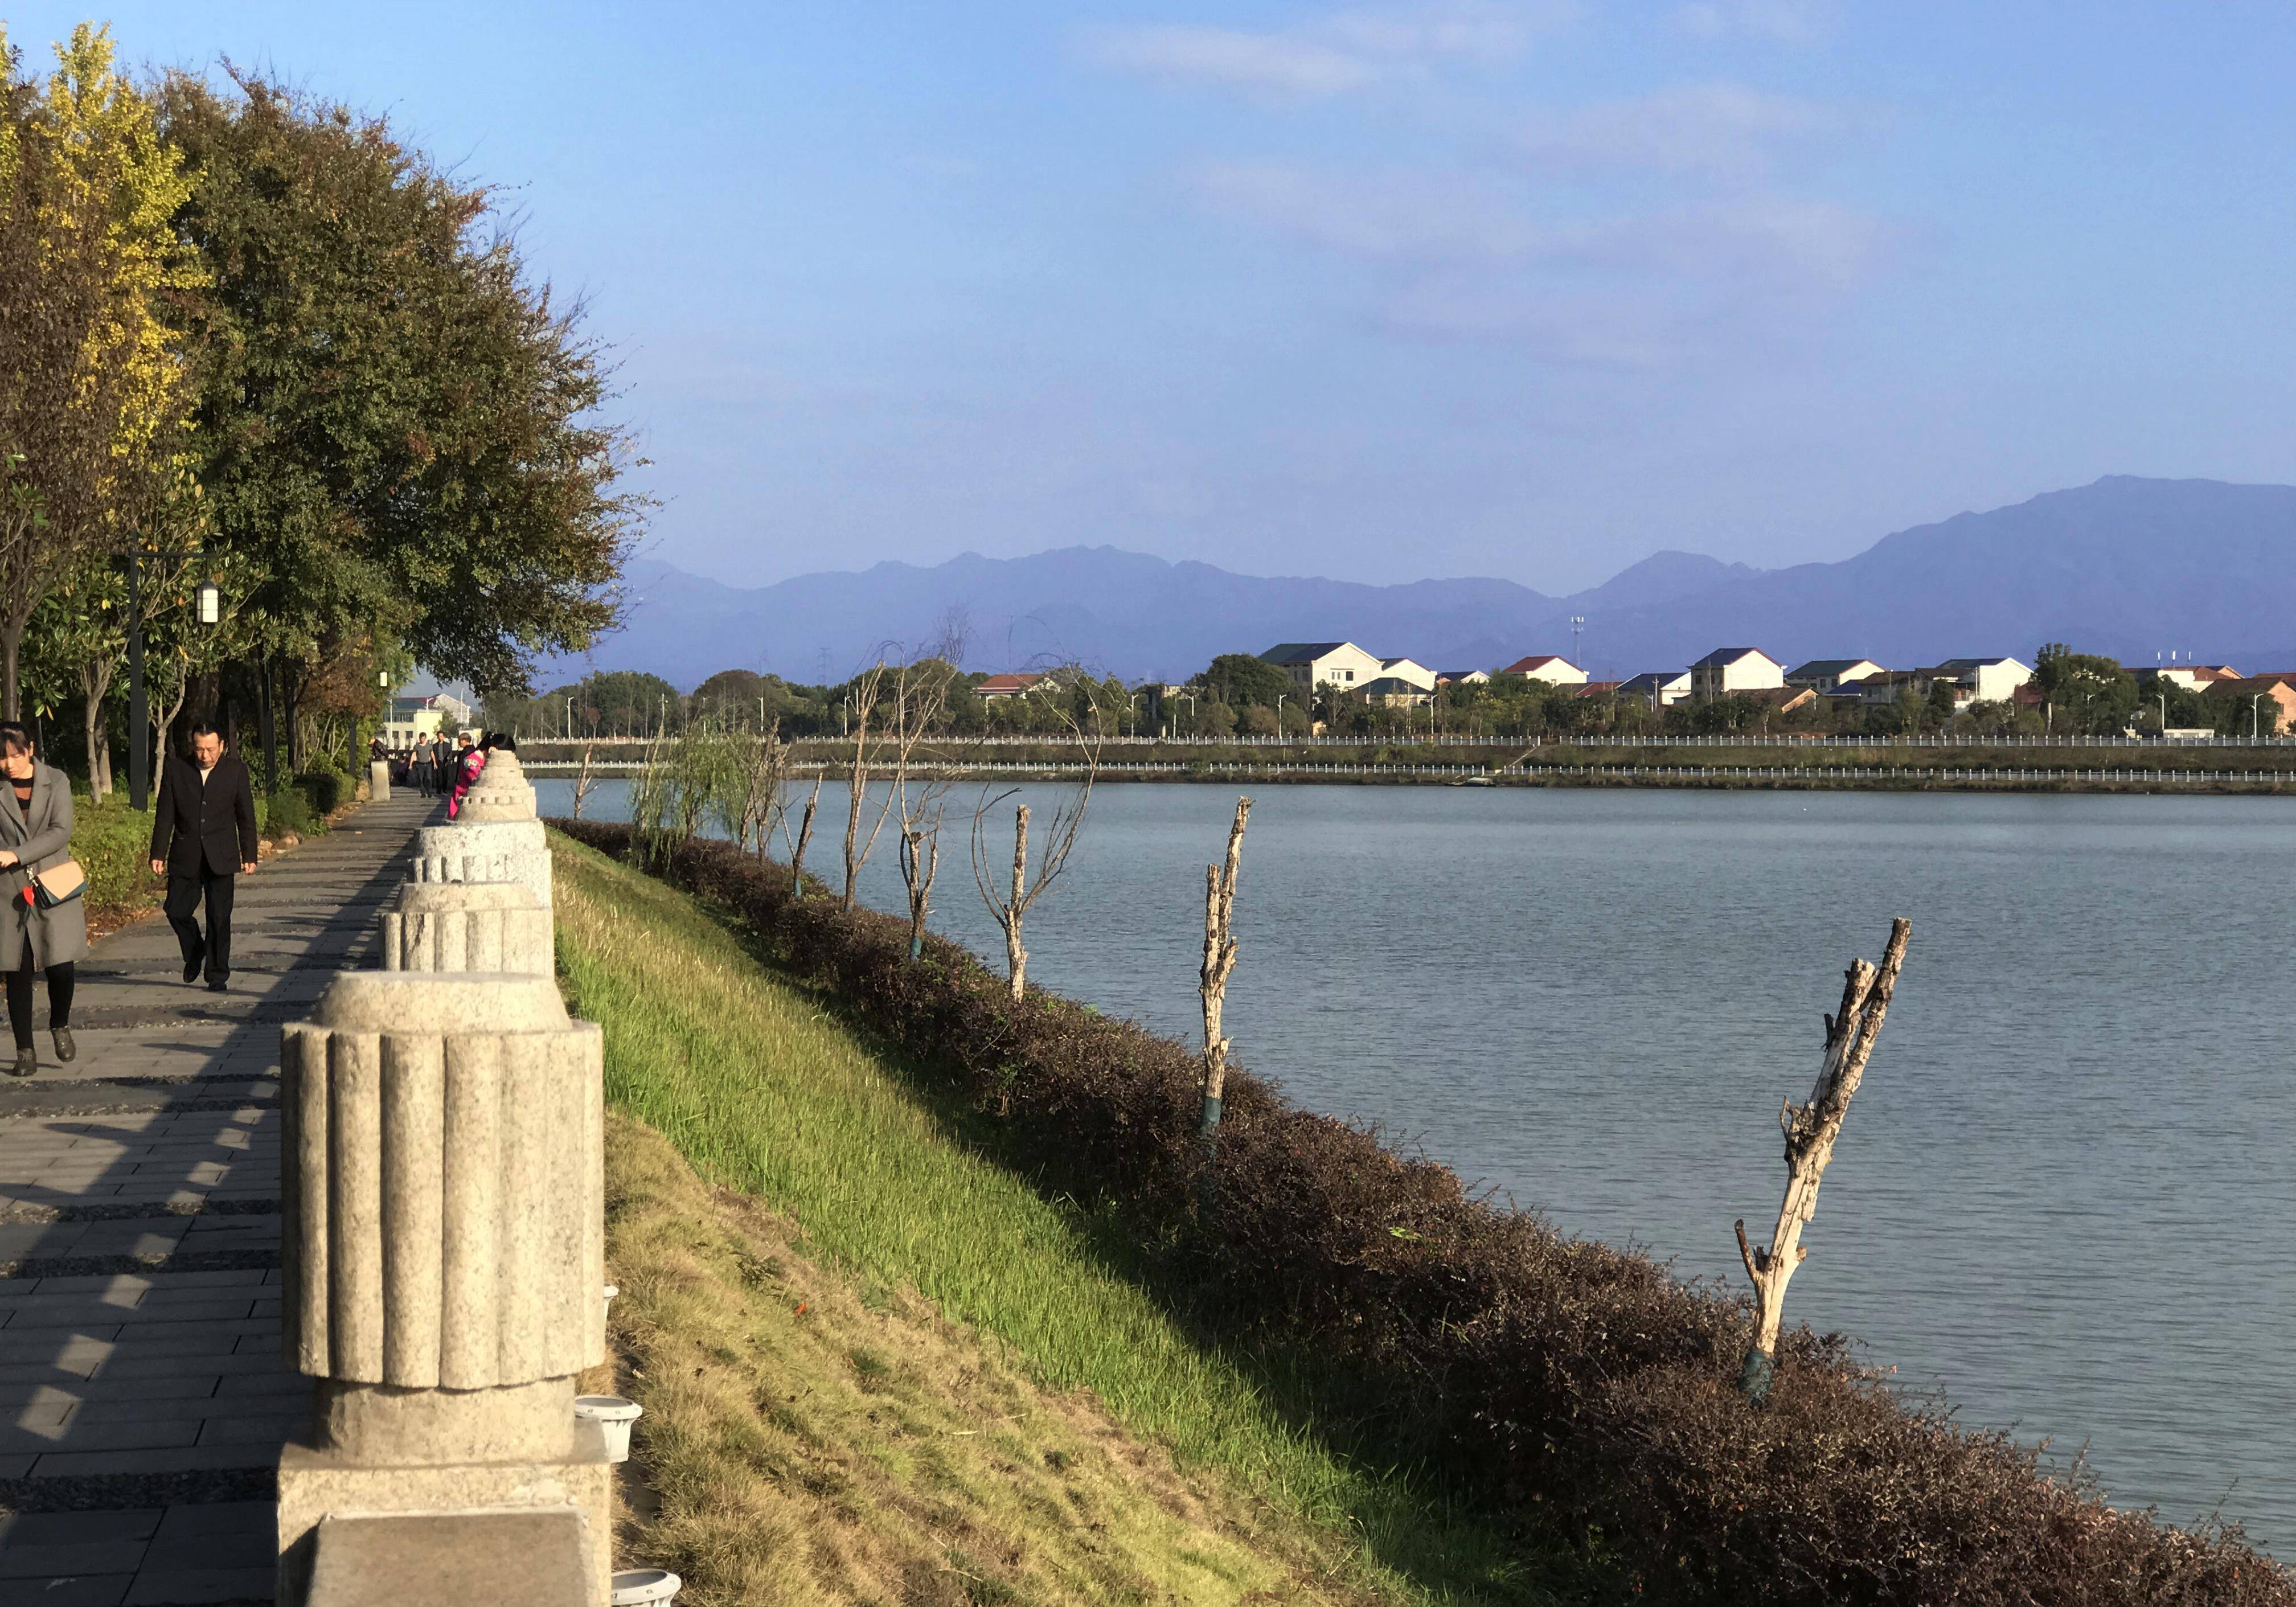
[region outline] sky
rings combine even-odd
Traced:
[[[528,259],[617,351],[619,416],[648,458],[649,555],[727,582],[1101,543],[1250,572],[1381,581],[1488,574],[1564,594],[1666,547],[1767,567],[1849,555],[1888,531],[2117,473],[2295,480],[2296,7],[2270,3],[1436,0],[881,4],[118,4],[101,11],[0,0],[11,36],[35,61],[78,20],[108,20],[128,61],[209,69],[225,56],[377,114],[461,173],[501,185]]]

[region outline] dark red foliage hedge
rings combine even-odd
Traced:
[[[814,896],[793,900],[788,868],[700,840],[671,850],[656,872],[738,917],[794,972],[827,988],[1000,1129],[1005,1153],[1078,1197],[1114,1200],[1144,1243],[1183,1273],[1190,1318],[1292,1349],[1363,1386],[1348,1392],[1356,1436],[1486,1499],[1562,1524],[1598,1546],[1644,1601],[1794,1604],[2296,1604],[2296,1580],[2232,1532],[2189,1533],[2122,1512],[2038,1471],[2033,1455],[1898,1398],[1849,1364],[1844,1347],[1800,1330],[1782,1342],[1778,1376],[1764,1406],[1748,1406],[1734,1383],[1751,1328],[1744,1303],[1683,1286],[1645,1257],[1562,1237],[1538,1218],[1468,1198],[1448,1168],[1393,1153],[1365,1131],[1289,1105],[1257,1078],[1231,1071],[1210,1188],[1199,1187],[1197,1058],[1180,1045],[1036,990],[1016,1006],[1003,980],[955,945],[931,939],[922,963],[908,961],[906,922]],[[626,857],[627,826],[556,821],[559,829],[595,849]]]

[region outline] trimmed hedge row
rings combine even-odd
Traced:
[[[1390,1152],[1371,1133],[1289,1105],[1259,1078],[1232,1071],[1210,1189],[1199,1189],[1197,1058],[1181,1045],[1039,992],[1015,1006],[1002,980],[955,944],[933,937],[922,963],[908,962],[906,922],[816,896],[793,900],[788,868],[699,840],[670,850],[656,873],[740,917],[797,973],[831,990],[999,1127],[1007,1154],[1079,1198],[1113,1200],[1136,1239],[1189,1291],[1186,1316],[1228,1336],[1284,1347],[1351,1385],[1332,1406],[1354,1415],[1346,1435],[1400,1461],[1421,1461],[1492,1504],[1578,1533],[1621,1570],[1637,1600],[1834,1607],[1841,1603],[2052,1607],[2079,1603],[2296,1605],[2296,1580],[2230,1529],[2191,1533],[2107,1507],[2089,1487],[2051,1479],[2005,1436],[1962,1430],[1939,1407],[1908,1403],[1851,1364],[1840,1336],[1787,1335],[1768,1401],[1749,1406],[1735,1386],[1751,1326],[1746,1302],[1684,1287],[1647,1258],[1562,1237],[1537,1218],[1469,1199],[1447,1168]],[[590,847],[627,857],[627,826],[557,820],[555,827]]]

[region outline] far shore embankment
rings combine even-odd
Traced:
[[[928,775],[1064,782],[1094,773],[1101,783],[1702,788],[1718,790],[2296,794],[2296,744],[2286,741],[2186,742],[2107,738],[1895,739],[1701,737],[1669,740],[1535,741],[1447,738],[1417,742],[1332,740],[1190,742],[1115,738],[1102,745],[1095,763],[1074,743],[960,737],[932,743],[917,766]],[[521,741],[525,767],[541,776],[572,776],[587,762],[594,776],[627,775],[644,767],[650,744],[644,737]],[[795,744],[793,774],[841,775],[851,765],[850,742],[808,738]]]

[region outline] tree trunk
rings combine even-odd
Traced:
[[[1819,1185],[1882,1024],[1909,941],[1910,922],[1897,918],[1880,967],[1858,958],[1848,968],[1839,1013],[1825,1018],[1825,1052],[1812,1097],[1805,1106],[1784,1103],[1780,1117],[1789,1177],[1770,1245],[1763,1250],[1750,1244],[1742,1218],[1734,1225],[1742,1262],[1757,1293],[1756,1332],[1746,1359],[1741,1387],[1757,1402],[1767,1393],[1787,1286],[1808,1250],[1800,1243],[1802,1229],[1814,1217]]]
[[[1026,902],[1026,868],[1028,833],[1030,813],[1029,807],[1023,804],[1016,808],[1016,824],[1011,897],[1003,923],[1006,939],[1010,997],[1016,1004],[1023,1001],[1028,955],[1022,942],[1022,925]]]
[[[1251,802],[1247,797],[1238,800],[1223,865],[1208,865],[1203,960],[1200,979],[1204,1031],[1202,1107],[1200,1129],[1209,1152],[1221,1115],[1229,1040],[1223,1036],[1224,993],[1235,964],[1237,953],[1232,929],[1234,902],[1242,842]]]
[[[820,782],[817,778],[802,813],[800,826],[794,843],[791,861],[792,879],[792,901],[801,901],[804,896],[802,864],[815,825],[820,790]]]
[[[0,622],[0,717],[13,720],[21,719],[20,673],[20,651],[27,621],[12,618]]]

